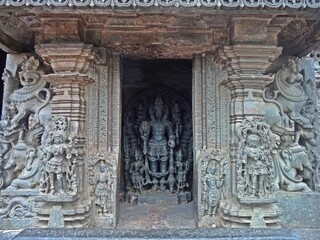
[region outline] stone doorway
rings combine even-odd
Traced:
[[[193,149],[192,126],[192,60],[176,60],[172,59],[160,60],[124,59],[122,75],[122,123],[122,141],[121,176],[120,186],[123,198],[120,214],[119,227],[134,228],[138,226],[143,227],[168,227],[175,223],[181,226],[186,226],[194,227],[195,222],[193,218],[194,213],[193,194]]]

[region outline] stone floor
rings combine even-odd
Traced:
[[[148,229],[150,230],[134,229],[129,230],[119,229],[111,230],[105,229],[28,229],[21,231],[0,231],[0,240],[59,240],[70,240],[81,239],[100,240],[104,239],[117,240],[137,240],[148,239],[157,240],[164,239],[171,240],[175,239],[184,240],[207,240],[211,239],[216,240],[292,240],[320,240],[320,230],[302,229],[227,229],[225,228],[215,229]]]
[[[142,204],[137,205],[125,203],[120,203],[120,216],[118,225],[118,229],[173,229],[171,228],[178,229],[196,228],[195,216],[194,207],[194,203],[190,202],[192,203],[177,205],[172,205],[164,203],[160,204]]]

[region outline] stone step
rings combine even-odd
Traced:
[[[134,240],[147,239],[158,240],[162,239],[195,240],[207,240],[211,239],[218,240],[230,240],[228,239],[237,240],[320,240],[320,230],[304,229],[235,229],[223,228],[215,229],[211,228],[203,229],[159,229],[137,230],[133,229],[129,230],[113,229],[88,229],[82,228],[80,229],[27,229],[22,231],[12,238],[8,238],[2,237],[0,232],[0,239],[29,240],[55,240],[59,239],[64,240],[87,239],[94,240],[108,239],[117,240]]]

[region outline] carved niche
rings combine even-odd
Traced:
[[[255,203],[274,202],[274,171],[272,161],[272,152],[274,145],[270,135],[270,126],[260,119],[253,119],[251,120],[245,119],[238,129],[239,143],[237,153],[237,194],[241,202],[246,203],[254,202]]]
[[[124,113],[123,143],[125,182],[127,192],[139,195],[145,195],[151,193],[174,193],[178,194],[190,190],[191,180],[192,158],[192,111],[188,102],[178,94],[164,87],[156,87],[158,88],[149,89],[141,93],[128,104]]]
[[[75,195],[78,189],[77,162],[77,158],[78,152],[75,147],[74,140],[75,137],[69,134],[68,121],[66,117],[60,116],[54,116],[52,120],[51,127],[45,143],[43,144],[42,149],[43,154],[42,157],[42,162],[40,182],[40,193],[53,195],[56,194],[66,194]]]

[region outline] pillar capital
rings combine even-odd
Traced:
[[[224,59],[228,72],[228,77],[222,84],[231,89],[236,88],[244,89],[245,88],[262,90],[263,88],[273,80],[273,77],[266,74],[265,72],[267,68],[271,65],[271,61],[277,58],[281,53],[281,47],[264,45],[256,44],[237,44],[232,46],[226,46],[221,50],[219,54],[221,59]]]
[[[91,62],[95,59],[95,55],[93,51],[93,47],[91,44],[77,43],[48,43],[44,44],[36,45],[36,51],[42,58],[50,63],[55,73],[79,73],[83,74],[87,73],[90,67]]]

